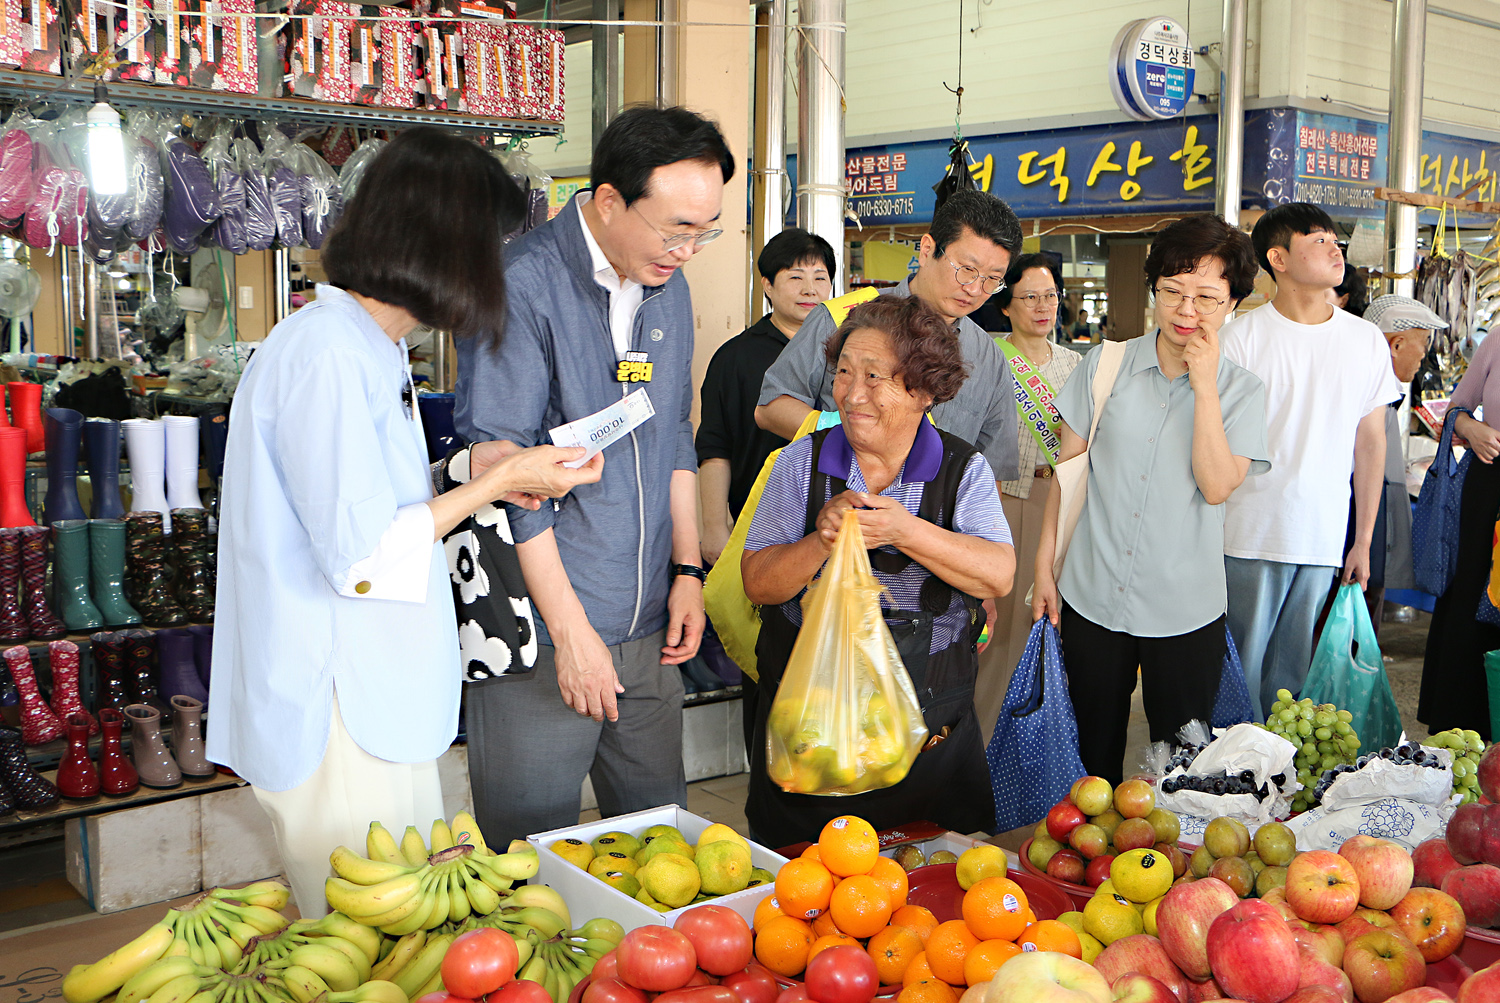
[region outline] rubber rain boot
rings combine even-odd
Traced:
[[[208,411],[200,418],[200,435],[202,442],[205,471],[214,489],[214,497],[211,512],[217,517],[228,430],[228,413],[221,408]]]
[[[170,507],[167,502],[164,482],[165,460],[165,426],[161,421],[146,419],[128,419],[121,423],[129,459],[132,497],[130,511],[156,511],[162,514],[165,532],[170,532]]]
[[[14,729],[0,728],[0,786],[8,790],[13,797],[17,807],[23,810],[38,810],[56,804],[61,798],[55,786],[32,767],[27,758],[22,734]]]
[[[103,708],[99,713],[102,735],[98,764],[103,794],[113,796],[120,796],[134,792],[139,786],[139,776],[133,765],[122,751],[122,733],[126,719],[122,710],[114,708]]]
[[[46,445],[40,410],[42,391],[41,385],[25,382],[11,382],[6,384],[9,394],[11,417],[11,427],[26,430],[26,447],[28,454],[44,451]]]
[[[89,588],[90,559],[89,552],[89,523],[85,520],[66,520],[52,525],[55,557],[54,570],[54,607],[59,613],[68,630],[75,633],[96,630],[104,624],[101,613],[91,600]]]
[[[82,519],[86,517],[78,497],[76,479],[83,421],[83,417],[78,411],[62,408],[48,408],[43,417],[46,448],[47,488],[44,503],[44,522],[49,525],[57,521]]]
[[[173,548],[173,562],[176,572],[173,584],[175,597],[193,623],[210,623],[214,617],[216,579],[211,566],[209,554],[209,539],[206,510],[201,509],[173,509],[174,531],[171,538]]]
[[[65,722],[76,715],[86,718],[89,725],[89,736],[97,735],[99,731],[98,723],[85,707],[80,690],[80,657],[77,645],[68,640],[57,640],[49,643],[49,665],[51,673],[52,685],[50,706],[59,719]]]
[[[25,503],[26,433],[24,429],[0,428],[0,527],[23,527],[37,525]]]
[[[203,704],[198,700],[179,693],[170,699],[173,712],[172,727],[172,747],[174,755],[184,776],[201,778],[211,776],[216,772],[215,766],[206,759],[202,727]]]
[[[181,785],[182,775],[179,766],[167,748],[161,729],[161,713],[154,707],[143,704],[131,704],[124,711],[131,725],[133,764],[143,785],[159,789],[172,788]]]
[[[92,496],[89,517],[95,519],[120,519],[125,517],[125,511],[121,498],[119,484],[121,429],[120,422],[104,419],[90,419],[83,424],[83,438],[87,452],[86,465],[91,484]]]
[[[31,631],[22,609],[20,595],[22,559],[20,545],[20,530],[13,528],[0,529],[0,642],[8,645],[26,641],[31,637]]]
[[[156,636],[159,672],[159,690],[162,698],[170,700],[175,696],[184,695],[200,703],[206,702],[208,694],[198,677],[194,653],[194,639],[186,629],[173,628],[157,631]]]
[[[120,632],[124,647],[125,671],[127,686],[131,694],[133,703],[149,705],[164,713],[168,707],[159,694],[159,680],[157,664],[157,649],[155,633],[139,628]]]
[[[67,718],[66,726],[68,747],[58,767],[55,784],[62,797],[78,801],[90,801],[98,797],[101,787],[99,772],[88,754],[88,741],[91,726],[98,727],[91,717],[75,714]]]
[[[95,706],[99,709],[102,722],[105,708],[119,711],[132,702],[125,661],[125,638],[118,632],[97,632],[90,637],[91,649],[95,668],[96,680]]]
[[[5,650],[3,654],[9,673],[17,688],[21,701],[21,731],[25,744],[29,746],[43,745],[64,735],[64,727],[42,697],[37,682],[30,656],[30,650],[24,645],[17,645]]]
[[[185,624],[189,617],[173,597],[171,591],[171,577],[166,564],[167,541],[164,532],[164,519],[160,512],[153,511],[132,512],[126,518],[126,576],[125,593],[128,600],[142,615],[146,624],[152,627],[167,627]]]
[[[21,558],[20,600],[22,609],[30,627],[30,635],[34,640],[47,641],[64,637],[68,631],[65,624],[54,612],[48,601],[46,586],[48,566],[48,543],[52,533],[48,527],[32,526],[17,529]]]
[[[167,416],[162,419],[166,430],[166,458],[167,502],[172,509],[189,508],[202,508],[202,503],[198,490],[200,468],[199,425],[197,416]]]
[[[111,628],[141,624],[141,616],[127,601],[123,592],[126,542],[126,522],[122,519],[93,520],[88,523],[91,573],[91,597],[105,624]]]

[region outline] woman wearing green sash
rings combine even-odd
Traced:
[[[996,600],[989,644],[980,654],[975,703],[984,739],[987,744],[1004,700],[1010,677],[1024,650],[1033,619],[1026,597],[1032,583],[1032,572],[1058,450],[1058,429],[1061,419],[1052,401],[1082,358],[1079,354],[1052,341],[1063,284],[1058,264],[1046,254],[1028,253],[1015,258],[994,301],[1010,322],[1011,333],[996,339],[1015,376],[1019,422],[1019,477],[1014,481],[1001,481],[1001,501],[1016,547],[1016,582],[1009,594]]]

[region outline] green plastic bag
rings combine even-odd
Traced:
[[[1330,703],[1353,714],[1352,725],[1360,741],[1361,750],[1369,752],[1397,745],[1403,730],[1399,712],[1384,668],[1376,637],[1360,587],[1351,583],[1339,588],[1316,649],[1301,696],[1317,703]]]

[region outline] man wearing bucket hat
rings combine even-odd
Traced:
[[[1383,489],[1373,539],[1386,542],[1384,548],[1371,546],[1371,572],[1365,598],[1378,633],[1385,588],[1414,589],[1411,540],[1412,518],[1406,479],[1404,445],[1398,422],[1400,400],[1391,403],[1386,413],[1386,458]],[[1403,384],[1411,383],[1430,347],[1433,331],[1445,329],[1450,325],[1422,303],[1405,295],[1385,295],[1372,300],[1363,317],[1378,327],[1384,335],[1391,352],[1394,377]],[[1350,540],[1355,529],[1351,505]]]

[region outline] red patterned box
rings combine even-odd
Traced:
[[[69,38],[70,59],[74,65],[84,64],[100,53],[108,51],[111,34],[110,14],[114,8],[98,0],[75,0],[72,6],[74,29]],[[0,6],[0,66],[16,66],[20,61],[20,46],[19,33],[14,36],[15,59],[11,59],[11,53],[7,46],[12,43],[11,26],[19,22],[20,2],[16,2]]]
[[[359,17],[352,25],[350,36],[350,69],[353,88],[353,102],[362,105],[376,105],[380,103],[383,68],[380,19],[380,8],[370,5],[358,7]]]
[[[122,7],[114,7],[111,45],[120,61],[115,70],[116,79],[146,82],[153,82],[156,44],[155,19],[151,0],[122,0]]]
[[[22,51],[20,69],[36,72],[56,74],[60,72],[61,60],[61,27],[57,0],[21,0],[20,6],[19,33]]]
[[[358,12],[357,5],[339,0],[316,0],[316,12],[319,17],[310,23],[316,26],[319,35],[320,48],[313,96],[321,100],[336,103],[352,103],[354,90],[350,61],[350,42],[354,18]]]
[[[543,75],[542,58],[544,47],[541,42],[541,29],[528,25],[516,25],[511,27],[510,35],[511,79],[514,84],[513,98],[518,118],[542,119],[543,105]]]
[[[465,80],[464,91],[465,102],[470,113],[511,119],[517,115],[511,71],[512,62],[509,55],[509,25],[463,22]]]
[[[417,27],[413,22],[411,12],[402,9],[382,6],[380,10],[381,29],[380,38],[382,69],[381,87],[379,104],[384,107],[401,108],[415,108],[417,103],[418,65],[419,56]]]
[[[196,0],[196,9],[189,19],[189,72],[192,86],[224,92],[254,94],[258,92],[257,54],[253,0]]]
[[[564,32],[556,29],[542,29],[540,33],[543,52],[543,81],[542,118],[549,121],[562,122],[564,114],[565,75],[566,61],[566,44]]]

